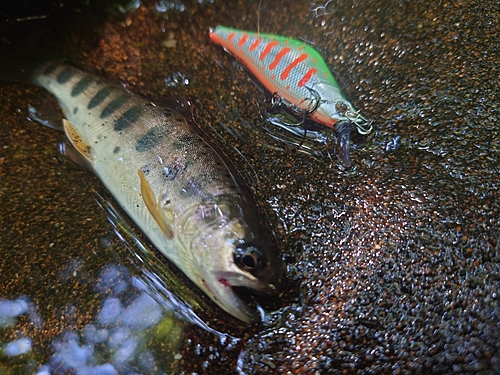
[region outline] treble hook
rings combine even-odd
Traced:
[[[358,111],[350,111],[349,108],[350,107],[345,101],[341,100],[336,103],[335,106],[339,114],[347,118],[347,120],[355,125],[359,134],[365,135],[370,133],[372,130],[372,121],[370,121],[359,113]]]
[[[301,118],[301,121],[294,124],[285,124],[291,126],[299,126],[303,124],[307,118],[307,116],[316,111],[320,104],[321,97],[318,92],[313,89],[306,87],[311,93],[315,97],[308,99],[304,99],[302,102],[308,101],[314,104],[306,109],[302,109],[286,100],[279,92],[273,92],[270,102],[269,110],[275,110],[280,107],[283,107],[290,111]]]
[[[366,135],[368,134],[372,131],[373,127],[373,120],[369,120],[363,116],[358,112],[354,112],[346,111],[345,115],[348,119],[350,121],[356,126],[358,133],[362,135]]]

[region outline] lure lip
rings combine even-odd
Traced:
[[[350,168],[351,164],[350,155],[350,142],[352,127],[352,122],[348,120],[344,121],[340,121],[335,124],[335,129],[337,133],[337,155],[342,161],[346,168]]]

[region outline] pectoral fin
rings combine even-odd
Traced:
[[[171,227],[166,223],[165,218],[163,214],[160,209],[161,206],[159,201],[157,201],[153,192],[142,170],[139,168],[138,172],[140,180],[140,187],[142,196],[145,203],[148,209],[151,214],[166,237],[166,238],[171,239],[173,238],[173,233]]]
[[[68,121],[65,119],[63,119],[63,125],[64,131],[67,137],[71,143],[75,148],[81,156],[83,156],[88,162],[92,163],[90,151],[90,146],[86,144],[78,130]]]

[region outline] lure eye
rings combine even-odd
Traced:
[[[256,245],[246,243],[239,246],[236,250],[234,256],[234,260],[236,265],[242,269],[251,273],[257,272],[264,266],[265,262],[265,257]]]
[[[336,109],[338,113],[343,114],[348,110],[348,106],[345,102],[341,101],[338,101],[335,106]]]

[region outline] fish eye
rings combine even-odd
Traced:
[[[255,272],[262,268],[265,263],[265,257],[256,245],[246,243],[239,246],[235,251],[234,258],[236,265],[242,269],[251,273]]]

